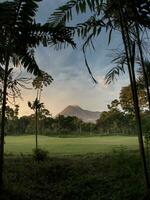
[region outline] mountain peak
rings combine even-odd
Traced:
[[[75,105],[70,105],[66,107],[63,111],[58,114],[58,115],[71,116],[75,116],[84,121],[85,122],[96,122],[96,121],[100,116],[100,112],[97,112],[85,110],[80,107],[81,106]]]
[[[78,108],[82,108],[80,106],[76,105],[70,105],[65,108],[69,107]]]

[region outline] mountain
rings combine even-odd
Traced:
[[[70,105],[66,107],[63,111],[58,114],[58,115],[71,116],[75,116],[84,121],[85,122],[96,122],[96,121],[100,116],[101,113],[99,112],[97,112],[85,110],[80,107],[76,105]]]

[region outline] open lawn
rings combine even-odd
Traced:
[[[24,155],[13,156],[7,155],[5,156],[4,169],[4,179],[5,187],[0,194],[0,200],[150,200],[149,196],[147,196],[141,161],[138,153],[133,151],[138,148],[137,137],[117,136],[85,137],[75,138],[61,138],[40,136],[39,139],[40,147],[49,151],[51,156],[43,161],[35,161],[32,156]],[[5,152],[17,154],[18,153],[31,153],[33,148],[35,147],[35,143],[34,136],[6,136]],[[128,151],[123,148],[119,148],[120,146],[124,146],[132,151]],[[111,152],[112,149],[118,149],[115,151]],[[64,155],[70,155],[68,156],[62,156]]]
[[[138,141],[137,137],[125,136],[111,136],[89,137],[67,138],[51,137],[43,136],[39,136],[39,147],[43,149],[48,151],[50,154],[55,155],[78,155],[94,153],[106,153],[121,146],[125,146],[127,149],[136,150],[138,147]],[[31,153],[33,148],[35,148],[35,137],[32,135],[28,136],[7,136],[5,140],[5,153],[9,153],[18,154],[22,153],[25,154],[29,154]]]

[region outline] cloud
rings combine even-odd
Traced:
[[[98,84],[100,87],[106,89],[104,88],[108,88],[108,86],[105,82],[104,78],[106,77],[104,76],[97,76],[96,79],[98,83]]]
[[[71,104],[79,105],[85,109],[102,111],[106,109],[108,104],[115,98],[118,98],[121,87],[128,84],[128,79],[126,75],[118,79],[118,81],[114,84],[109,85],[105,85],[104,80],[105,75],[111,67],[110,62],[112,58],[108,57],[107,55],[110,50],[108,50],[108,38],[105,31],[103,31],[98,39],[94,41],[96,52],[87,50],[87,58],[92,71],[98,82],[97,86],[93,83],[84,62],[83,54],[81,48],[82,45],[80,44],[81,40],[75,39],[78,43],[78,48],[74,50],[70,47],[60,51],[56,51],[52,48],[48,48],[38,47],[36,51],[36,59],[38,64],[42,69],[51,74],[54,79],[53,83],[49,86],[43,90],[42,96],[41,100],[50,111],[54,115],[55,115],[67,106]],[[36,20],[43,23],[53,11],[56,8],[60,5],[66,1],[54,0],[56,1],[43,0],[40,4],[39,2],[40,8]],[[20,115],[25,114],[29,114],[33,112],[28,108],[27,101],[33,101],[36,96],[36,91],[34,90],[31,91],[23,90],[23,95],[24,101],[20,100],[18,102],[20,106]],[[109,49],[114,48],[120,48],[120,42],[119,38],[117,34],[112,36],[112,43]]]

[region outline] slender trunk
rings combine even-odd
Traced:
[[[136,122],[137,127],[139,144],[140,152],[142,160],[144,172],[146,184],[148,190],[150,189],[149,176],[147,166],[145,153],[144,146],[142,131],[141,122],[140,112],[138,98],[136,82],[134,68],[134,55],[132,55],[131,45],[129,35],[128,25],[126,24],[126,20],[124,16],[123,9],[120,1],[120,9],[121,7],[120,13],[120,17],[121,27],[122,37],[125,49],[127,59],[127,63],[128,67],[130,80],[131,84],[131,88],[132,92],[134,106],[135,110]]]
[[[145,143],[146,143],[147,158],[147,162],[149,168],[149,141],[147,139]]]
[[[82,132],[81,123],[80,125],[79,123],[80,135]]]
[[[2,109],[1,124],[1,131],[0,146],[0,189],[2,189],[3,185],[3,173],[4,157],[4,144],[5,128],[5,115],[6,107],[7,87],[7,83],[8,75],[9,59],[9,55],[7,55],[6,58],[5,73],[4,78],[3,93]]]
[[[147,91],[147,96],[149,107],[149,111],[150,109],[150,96],[149,85],[148,76],[146,72],[144,60],[142,48],[141,43],[140,37],[140,33],[139,28],[137,23],[135,23],[136,30],[137,36],[137,41],[140,54],[141,64],[143,72],[144,79],[146,91]]]
[[[35,132],[36,146],[36,152],[38,148],[38,110],[37,105],[38,107],[37,103],[38,105],[39,94],[39,90],[37,90],[37,96],[35,101],[36,101],[35,115]]]
[[[36,107],[35,117],[36,123],[36,128],[35,126],[36,130],[36,134],[35,136],[36,138],[36,151],[38,148],[38,111]]]
[[[133,66],[132,68],[131,71],[132,69],[133,80],[135,93],[134,100],[135,113],[136,119],[137,124],[138,136],[139,143],[141,156],[143,164],[144,172],[145,174],[146,184],[149,191],[150,188],[149,176],[148,169],[146,159],[145,151],[144,146],[143,136],[142,131],[142,125],[141,121],[140,112],[138,98],[137,90],[136,81],[135,74]]]
[[[147,165],[145,152],[144,145],[143,137],[142,126],[141,118],[140,114],[139,101],[138,97],[137,88],[136,80],[134,66],[135,61],[135,45],[133,45],[134,47],[133,47],[134,49],[132,49],[129,36],[129,32],[128,25],[125,23],[124,23],[126,31],[127,39],[128,46],[130,54],[130,60],[131,66],[130,64],[132,76],[133,90],[134,91],[133,95],[133,99],[135,111],[135,114],[137,125],[138,136],[140,151],[143,164],[144,173],[145,175],[146,185],[148,190],[150,189],[150,185],[148,169]],[[125,18],[124,21],[126,22]]]
[[[144,59],[142,47],[142,43],[140,38],[140,34],[139,25],[137,21],[135,21],[135,27],[137,42],[138,47],[140,55],[141,66],[142,68],[144,79],[145,88],[147,92],[147,96],[149,108],[150,111],[150,94],[149,85],[148,76],[146,71]],[[135,16],[135,20],[136,18],[137,11],[136,8],[136,4],[135,0],[131,1],[132,3],[132,11],[134,14]]]

